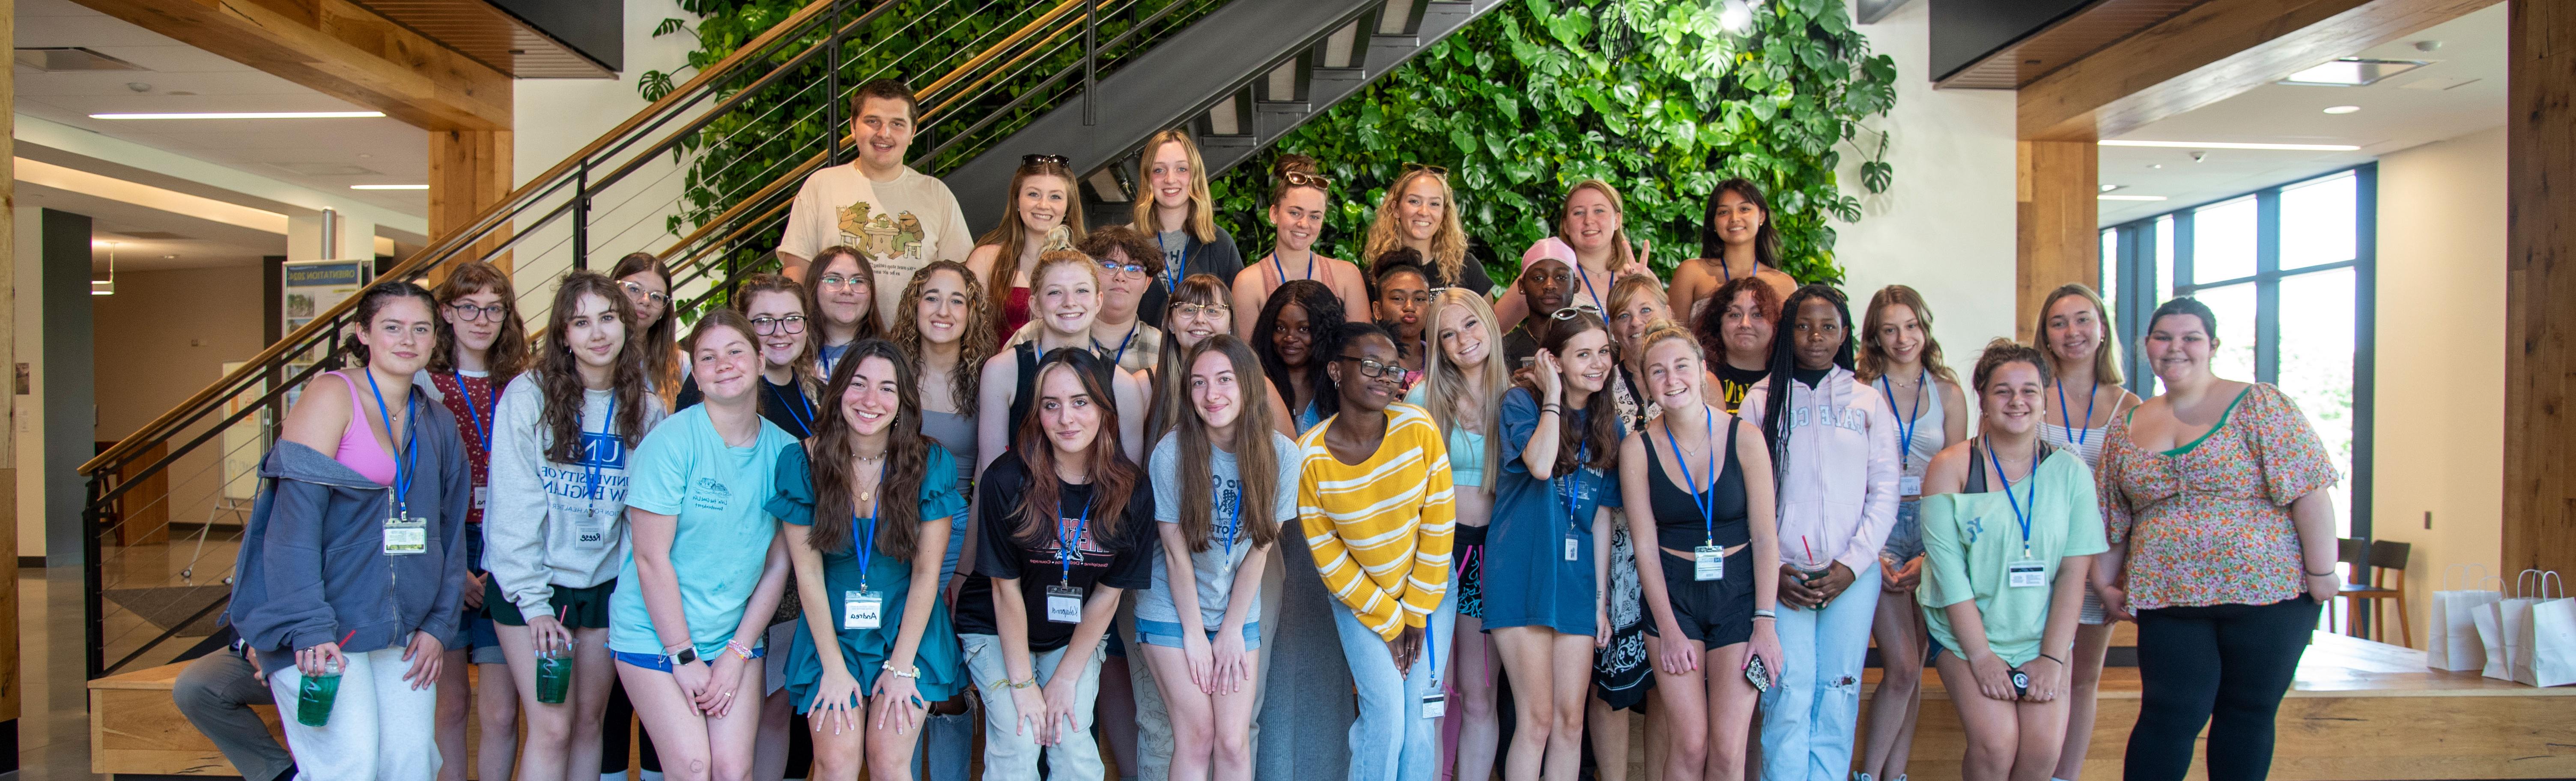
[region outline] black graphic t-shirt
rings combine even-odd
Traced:
[[[1150,586],[1156,535],[1153,493],[1140,482],[1116,516],[1114,534],[1102,534],[1105,516],[1116,508],[1093,508],[1086,523],[1083,510],[1090,505],[1095,486],[1058,482],[1058,530],[1032,547],[1017,537],[1022,499],[1032,477],[1016,455],[1007,454],[992,463],[977,488],[983,515],[974,577],[969,578],[955,607],[955,625],[960,634],[999,634],[991,593],[993,577],[1016,579],[1025,609],[1029,651],[1037,654],[1062,648],[1070,641],[1075,625],[1046,621],[1046,588],[1067,583],[1083,592],[1087,601],[1096,585],[1138,591]],[[1061,554],[1060,540],[1073,539],[1079,526],[1080,541],[1069,563]]]

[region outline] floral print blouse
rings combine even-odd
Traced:
[[[2240,393],[2210,432],[2173,450],[2153,451],[2130,439],[2128,415],[2111,423],[2097,481],[2110,544],[2129,546],[2128,591],[2131,609],[2228,604],[2270,604],[2305,594],[2300,542],[2288,509],[2293,500],[2338,480],[2325,447],[2295,403],[2274,385],[2257,383]]]

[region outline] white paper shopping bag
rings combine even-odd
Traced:
[[[2529,625],[2533,640],[2532,679],[2524,682],[2543,687],[2568,685],[2576,682],[2576,600],[2562,598],[2538,603],[2532,607]]]
[[[2430,605],[2431,633],[2428,643],[2428,665],[2431,669],[2453,671],[2480,670],[2485,663],[2486,655],[2474,625],[2473,608],[2502,600],[2500,590],[2486,589],[2486,581],[2494,581],[2501,587],[2500,579],[2488,574],[2482,564],[2454,564],[2446,572],[2441,583],[2442,589],[2433,593]]]
[[[2565,595],[2563,583],[2556,572],[2548,572],[2542,576],[2537,598],[2524,608],[2519,621],[2507,621],[2514,628],[2507,633],[2512,642],[2510,666],[2517,682],[2537,686],[2551,686],[2576,681],[2563,677],[2555,683],[2542,683],[2538,672],[2543,663],[2542,633],[2537,624],[2541,616],[2560,616],[2570,603]],[[2559,657],[2549,665],[2555,670],[2576,663],[2576,651],[2553,641],[2550,647],[2558,652]]]

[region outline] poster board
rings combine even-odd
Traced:
[[[223,479],[222,498],[248,501],[256,498],[258,487],[257,469],[268,448],[267,435],[270,413],[263,405],[259,411],[227,427],[221,437]],[[268,390],[267,382],[263,378],[225,402],[221,414],[225,419],[258,401]],[[222,364],[221,376],[229,376],[243,366],[245,362],[231,361]]]
[[[281,298],[282,334],[289,334],[361,291],[373,280],[373,262],[366,260],[306,260],[284,262],[281,266]],[[327,342],[287,358],[285,376],[291,377],[329,354]],[[300,388],[288,389],[284,406],[291,407],[300,393]]]

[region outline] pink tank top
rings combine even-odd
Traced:
[[[332,458],[377,484],[389,486],[395,482],[397,475],[397,463],[374,439],[361,405],[372,403],[373,395],[362,396],[357,392],[354,382],[341,370],[329,373],[340,378],[347,387],[352,402],[352,419],[345,429]]]

